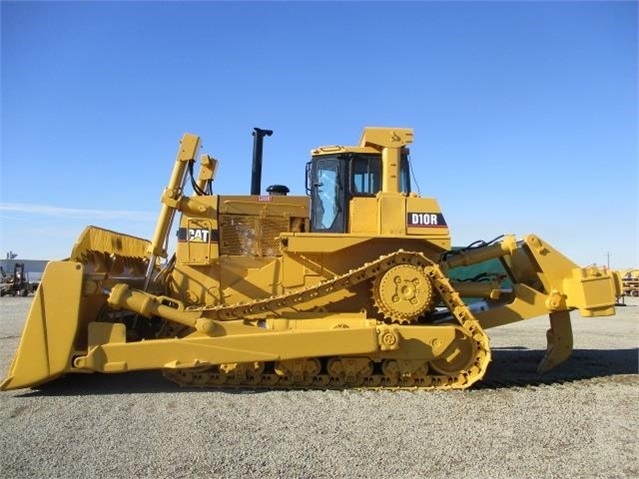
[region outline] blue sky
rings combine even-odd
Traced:
[[[421,194],[437,198],[451,229],[454,244],[461,245],[511,232],[519,236],[534,232],[581,265],[596,263],[618,268],[639,267],[638,235],[637,2],[1,2],[1,130],[0,255],[12,250],[25,260],[65,258],[85,225],[91,224],[150,238],[180,138],[185,131],[201,135],[205,151],[221,161],[213,191],[220,194],[249,194],[253,127],[273,129],[275,135],[265,140],[263,184],[288,184],[293,194],[304,194],[304,169],[311,148],[331,144],[357,144],[363,126],[413,127],[412,160]]]

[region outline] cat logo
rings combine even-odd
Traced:
[[[188,241],[196,243],[209,243],[210,234],[208,229],[192,228],[188,228]]]

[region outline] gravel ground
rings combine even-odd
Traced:
[[[387,478],[433,477],[522,478],[639,477],[639,302],[633,297],[611,318],[583,319],[573,312],[575,350],[570,360],[543,377],[534,371],[545,350],[546,317],[490,330],[494,358],[484,382],[471,390],[454,392],[267,391],[263,392],[181,389],[154,372],[113,375],[73,375],[53,382],[40,389],[0,392],[0,477],[9,478],[247,477],[310,478],[336,477]],[[31,298],[4,297],[0,301],[0,372],[7,372]]]

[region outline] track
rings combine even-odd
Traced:
[[[324,297],[364,282],[372,282],[372,299],[379,312],[391,323],[410,324],[437,302],[445,304],[460,329],[453,348],[449,348],[437,359],[413,357],[410,361],[385,358],[383,352],[375,357],[316,357],[266,363],[235,363],[196,369],[164,370],[166,377],[182,385],[205,387],[227,387],[279,389],[342,389],[346,388],[369,389],[465,389],[483,377],[490,361],[489,340],[480,325],[438,266],[421,253],[399,251],[380,258],[361,267],[311,287],[280,296],[257,300],[245,304],[199,308],[187,308],[189,312],[198,311],[208,318],[220,321],[250,318],[260,314],[277,312],[289,308],[303,309],[303,304],[313,300],[315,304]],[[176,330],[170,327],[161,337],[175,337]]]

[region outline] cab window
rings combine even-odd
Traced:
[[[319,160],[316,165],[314,184],[315,191],[313,196],[312,209],[313,207],[312,223],[313,230],[330,230],[333,226],[340,210],[338,202],[339,196],[339,163],[334,159],[329,160]]]
[[[353,157],[350,162],[351,178],[350,184],[351,194],[354,196],[372,196],[379,192],[381,188],[381,159],[378,157]]]
[[[399,189],[400,187],[400,192],[408,194],[411,193],[410,174],[410,167],[409,160],[407,155],[402,155],[400,166],[400,182]]]

